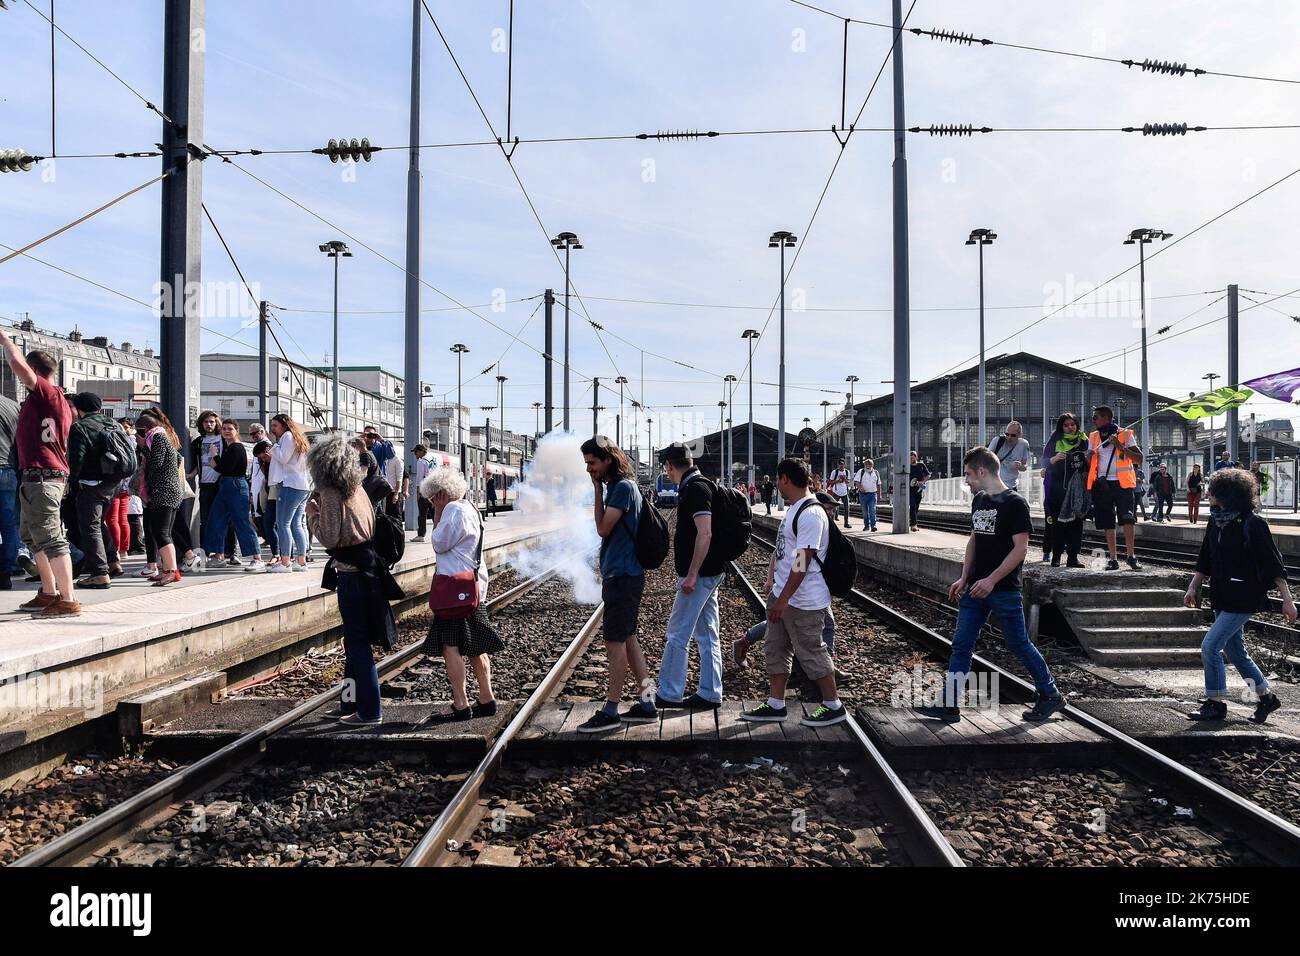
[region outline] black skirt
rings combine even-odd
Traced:
[[[443,646],[455,647],[465,658],[483,654],[494,654],[505,647],[500,638],[488,621],[485,611],[480,606],[471,617],[454,619],[439,619],[435,615],[423,648],[424,653],[433,656],[441,656]]]

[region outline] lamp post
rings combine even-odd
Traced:
[[[565,285],[564,302],[565,323],[563,377],[563,398],[564,412],[563,423],[566,431],[570,429],[570,260],[571,250],[584,248],[575,234],[571,232],[562,232],[549,241],[555,248],[564,250]]]
[[[339,335],[338,303],[339,299],[339,258],[353,257],[345,243],[339,240],[332,240],[319,245],[318,250],[334,261],[333,328],[332,407],[332,430],[339,430],[339,363],[338,359]]]
[[[621,432],[621,428],[624,406],[624,386],[628,384],[627,378],[621,375],[616,378],[615,382],[619,385],[619,415],[616,421],[616,444],[622,449]]]
[[[724,413],[728,403],[724,400],[718,401],[719,413],[719,444],[718,448],[719,458],[719,474],[720,482],[725,483],[725,439],[723,431]]]
[[[1162,241],[1174,235],[1162,230],[1143,227],[1133,230],[1123,244],[1136,244],[1139,248],[1140,283],[1141,343],[1141,442],[1143,455],[1151,455],[1149,420],[1148,362],[1147,347],[1147,327],[1145,303],[1145,245],[1158,239]]]
[[[785,249],[794,247],[798,238],[788,231],[773,232],[769,239],[769,248],[780,248],[780,287],[779,362],[778,405],[778,462],[785,458],[785,413],[786,409],[785,376],[785,285],[786,278],[785,263]]]
[[[991,244],[998,236],[987,228],[973,229],[965,245],[977,245],[979,254],[979,330],[978,411],[979,444],[983,445],[987,443],[986,428],[986,409],[985,396],[986,384],[985,339],[984,272],[984,247]]]
[[[466,346],[460,343],[455,343],[450,350],[457,356],[457,401],[456,412],[457,434],[457,447],[460,458],[462,475],[466,470],[466,458],[463,440],[462,389],[462,355],[470,351]]]
[[[648,415],[646,419],[647,437],[647,446],[649,453],[649,459],[648,463],[651,474],[655,474],[655,449],[653,441],[652,426],[653,418]]]
[[[748,365],[749,371],[749,401],[747,431],[747,471],[748,485],[753,486],[755,482],[753,445],[754,447],[753,420],[753,366],[752,359],[754,342],[759,336],[759,331],[752,329],[747,329],[742,334],[742,338],[748,341],[749,357]]]
[[[535,440],[540,439],[540,410],[543,404],[542,402],[534,402],[533,405],[535,412]]]
[[[509,464],[504,435],[504,384],[508,380],[506,376],[499,374],[495,377],[498,383],[499,426],[501,446],[501,459],[505,464]]]
[[[1215,453],[1213,417],[1211,416],[1208,423],[1208,429],[1210,448],[1210,453],[1209,468],[1212,473],[1215,461]],[[1213,392],[1213,381],[1222,376],[1216,373],[1207,373],[1201,377],[1209,382],[1209,389]],[[1227,444],[1227,436],[1225,432],[1225,448],[1229,447]],[[1196,397],[1194,393],[1188,397]]]
[[[855,464],[854,460],[856,411],[854,398],[855,384],[859,381],[859,377],[855,375],[848,375],[845,380],[850,388],[848,398],[849,402],[848,413],[848,436],[846,454],[846,467],[849,474],[853,475]]]
[[[955,422],[953,418],[952,399],[952,384],[954,376],[950,374],[945,376],[947,384],[947,420],[944,426],[944,431],[946,450],[946,476],[952,477],[952,432],[955,428]]]
[[[728,428],[727,441],[727,473],[729,481],[733,478],[734,464],[734,424],[731,410],[734,406],[734,392],[735,384],[738,380],[737,376],[729,374],[724,377],[724,387],[728,387],[728,413],[727,424]]]
[[[829,400],[822,400],[821,405],[823,409],[823,427],[822,434],[823,456],[823,477],[828,476],[828,448],[827,415],[830,404]]]

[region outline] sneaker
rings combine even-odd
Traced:
[[[352,713],[338,717],[338,724],[345,726],[373,726],[382,724],[382,715],[372,719],[362,718],[358,713]]]
[[[110,579],[108,575],[97,575],[83,578],[75,582],[74,589],[86,589],[101,590],[110,588]]]
[[[39,580],[39,570],[33,559],[28,555],[24,554],[20,554],[17,559],[17,563],[27,576],[36,576]]]
[[[697,692],[685,700],[681,706],[686,709],[692,711],[715,710],[721,708],[721,703],[701,697]]]
[[[225,560],[224,565],[225,567],[236,568],[241,567],[244,565],[237,556],[232,555]]]
[[[1266,692],[1258,701],[1254,713],[1248,717],[1249,721],[1259,724],[1264,724],[1269,714],[1281,707],[1281,702],[1277,695],[1271,692]]]
[[[1048,720],[1052,714],[1065,708],[1065,702],[1060,694],[1050,697],[1039,694],[1033,708],[1022,713],[1022,719],[1027,721],[1040,722]]]
[[[1141,571],[1142,568],[1136,557],[1128,557],[1127,562],[1130,569],[1136,571]]]
[[[64,600],[60,599],[38,611],[32,613],[33,619],[56,619],[80,616],[83,606],[75,600]]]
[[[743,712],[739,719],[756,722],[781,722],[786,719],[788,711],[787,707],[775,708],[764,702],[752,710]]]
[[[200,549],[196,549],[190,559],[184,562],[183,567],[185,573],[199,573],[207,570],[207,554]]]
[[[497,712],[497,704],[496,699],[485,703],[475,703],[471,708],[472,718],[495,716]]]
[[[409,543],[425,543],[425,538],[420,536],[415,536],[409,539]]]
[[[954,707],[931,705],[913,707],[913,712],[927,718],[940,720],[946,723],[957,723],[960,719],[960,708]]]
[[[305,572],[308,570],[305,564],[291,563],[288,568],[292,572]]]
[[[260,559],[256,559],[244,568],[244,573],[264,573],[267,569],[266,564]]]
[[[1188,715],[1188,719],[1199,721],[1220,721],[1226,719],[1227,713],[1226,702],[1219,700],[1205,700],[1198,711]]]
[[[155,577],[158,573],[158,569],[156,568],[151,569],[147,567],[137,572],[138,577],[149,578]]]
[[[1071,558],[1067,560],[1065,567],[1069,568],[1085,568],[1084,564],[1076,559]]]
[[[431,714],[427,721],[432,724],[438,724],[467,721],[473,719],[473,714],[471,706],[461,710],[456,710],[453,705],[452,711],[446,712]]]
[[[290,573],[290,567],[280,563],[276,563],[268,567],[267,573]]]
[[[1107,571],[1114,571],[1119,569],[1119,564],[1117,560],[1112,559],[1107,561],[1106,568]]]
[[[619,715],[621,721],[629,723],[649,723],[656,722],[660,716],[654,708],[642,701],[637,701],[630,708]]]
[[[743,637],[733,642],[732,647],[732,651],[733,661],[737,668],[743,669],[747,666],[746,659],[749,645],[746,639]]]
[[[819,705],[810,716],[805,717],[800,721],[800,725],[810,727],[829,726],[841,723],[847,719],[847,709],[842,705],[834,710],[823,705]]]
[[[681,701],[673,701],[667,700],[656,694],[654,700],[654,704],[657,709],[684,709],[687,705]]]
[[[611,715],[602,709],[597,711],[593,716],[577,728],[577,732],[588,734],[604,732],[614,730],[622,727],[622,722],[619,716]]]
[[[38,591],[36,595],[25,603],[19,605],[19,610],[32,611],[39,611],[58,602],[59,598],[58,594],[48,594],[42,591]]]
[[[1061,563],[1059,557],[1057,558],[1045,558],[1044,561],[1050,561],[1050,567],[1060,567]]]
[[[338,707],[319,715],[322,719],[336,721],[355,712],[356,711],[345,711]]]

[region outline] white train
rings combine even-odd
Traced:
[[[521,468],[492,461],[484,462],[482,449],[466,447],[466,476],[469,486],[468,498],[480,507],[486,507],[486,483],[489,476],[495,478],[498,505],[513,505],[517,492],[517,485],[521,478]],[[459,467],[458,457],[445,452],[430,450],[426,456],[431,468]]]

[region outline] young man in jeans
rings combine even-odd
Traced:
[[[74,490],[77,518],[85,554],[82,570],[86,576],[76,582],[76,587],[101,590],[110,587],[110,578],[122,574],[115,541],[105,519],[117,493],[119,480],[104,480],[101,468],[103,463],[102,446],[105,431],[121,430],[112,416],[103,410],[100,396],[92,392],[81,392],[73,398],[75,421],[70,430],[68,444],[70,481]]]
[[[1023,611],[1021,591],[1021,569],[1026,554],[1032,525],[1027,501],[1016,492],[1007,488],[999,477],[1000,461],[990,450],[979,446],[966,453],[963,462],[966,481],[974,495],[972,503],[972,532],[966,548],[961,577],[949,588],[949,600],[960,598],[959,612],[941,704],[917,707],[917,711],[924,716],[954,723],[960,719],[959,692],[970,676],[970,664],[975,645],[990,612],[995,613],[1008,647],[1032,675],[1038,698],[1033,708],[1022,713],[1025,720],[1044,721],[1065,705],[1044,659],[1028,638]]]
[[[720,708],[722,693],[722,673],[718,592],[725,565],[712,551],[712,483],[701,476],[685,444],[675,443],[661,450],[659,457],[670,479],[678,485],[679,492],[674,540],[674,565],[679,582],[667,628],[655,705],[660,708],[699,710]],[[699,649],[700,666],[698,691],[687,699],[684,695],[690,642],[693,637]]]
[[[787,506],[770,563],[766,584],[768,629],[764,646],[769,684],[769,699],[740,717],[752,722],[780,722],[786,719],[785,693],[793,658],[797,658],[806,676],[818,685],[823,704],[799,722],[806,726],[829,726],[845,721],[847,714],[837,695],[833,662],[823,637],[823,627],[832,599],[820,568],[830,546],[830,520],[819,501],[809,490],[809,476],[803,461],[788,458],[778,464],[778,488]]]
[[[594,518],[597,532],[601,538],[600,565],[604,609],[602,624],[609,671],[608,696],[603,708],[576,729],[581,733],[597,733],[616,729],[624,723],[647,723],[656,721],[659,716],[653,702],[653,685],[637,636],[639,612],[645,585],[645,573],[635,554],[642,497],[634,477],[636,471],[624,453],[605,436],[597,435],[583,443],[581,451],[594,487]],[[620,715],[619,708],[629,665],[637,684],[640,699]]]
[[[869,530],[873,532],[877,530],[877,501],[880,488],[880,473],[874,469],[874,461],[868,458],[854,476],[855,484],[857,488],[864,525],[862,530]]]
[[[61,502],[67,490],[69,470],[67,443],[73,413],[61,390],[52,382],[58,368],[58,360],[48,352],[36,349],[23,356],[7,333],[0,328],[0,345],[15,376],[29,391],[21,407],[14,443],[19,467],[20,535],[31,551],[41,578],[41,589],[34,598],[19,607],[44,620],[80,616],[81,608],[74,595],[72,562],[60,515]]]

